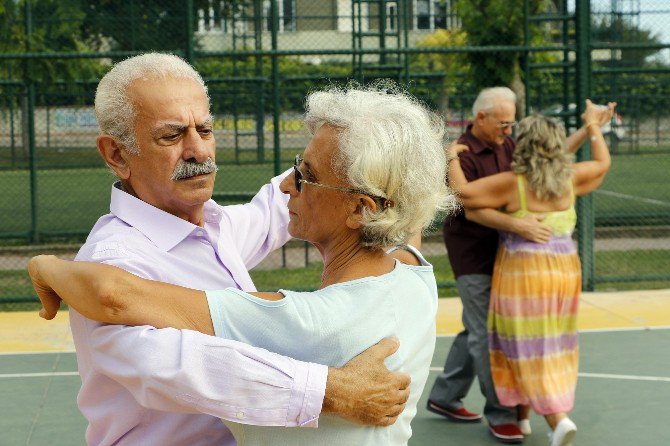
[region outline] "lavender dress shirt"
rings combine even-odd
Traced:
[[[247,424],[270,426],[316,426],[325,391],[327,367],[299,361],[239,342],[208,336],[195,331],[107,325],[92,321],[70,309],[70,321],[82,383],[78,398],[79,408],[89,423],[86,435],[87,444],[95,445],[235,445],[235,440],[219,418]],[[98,262],[117,266],[142,277],[199,289],[219,289],[234,287],[245,290],[256,290],[247,271],[273,250],[288,241],[286,199],[278,187],[281,176],[262,188],[249,204],[222,207],[210,200],[205,205],[205,225],[200,227],[162,211],[123,191],[116,184],[112,189],[110,213],[99,219],[77,256],[77,260]]]

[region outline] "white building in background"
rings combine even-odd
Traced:
[[[409,45],[413,44],[436,29],[457,27],[461,24],[453,12],[453,0],[388,0],[383,2],[360,0],[277,0],[279,21],[278,49],[319,50],[341,50],[353,48],[356,33],[363,39],[363,47],[374,48],[380,44],[379,35],[382,12],[385,18],[386,47],[397,46],[404,19],[404,1],[407,1],[407,24]],[[209,8],[198,10],[198,24],[196,34],[204,51],[223,51],[237,49],[269,48],[271,43],[270,31],[272,20],[270,0],[247,2],[259,6],[260,12],[253,7],[235,8],[233,2],[222,0],[209,0]]]

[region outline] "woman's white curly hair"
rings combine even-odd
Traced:
[[[405,243],[410,236],[428,227],[438,211],[451,211],[457,207],[457,200],[446,184],[446,159],[443,140],[444,125],[441,119],[408,94],[399,90],[397,86],[389,81],[381,81],[364,88],[353,84],[345,88],[332,88],[310,94],[306,101],[305,125],[313,136],[324,123],[339,128],[338,151],[332,161],[333,170],[355,188],[375,196],[381,196],[393,201],[395,206],[384,209],[378,206],[376,212],[366,211],[363,216],[362,244],[373,249]]]

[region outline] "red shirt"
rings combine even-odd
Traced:
[[[498,234],[497,230],[480,225],[466,219],[463,210],[452,217],[447,219],[444,224],[443,233],[448,255],[455,277],[471,274],[492,274],[498,243]],[[468,181],[473,181],[483,177],[510,170],[515,141],[510,137],[506,137],[503,145],[493,147],[476,138],[471,132],[472,123],[456,142],[468,146],[470,150],[461,152],[459,156],[461,166]]]

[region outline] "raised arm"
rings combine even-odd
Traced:
[[[102,322],[123,325],[149,325],[159,328],[191,329],[206,334],[213,335],[214,333],[204,292],[187,288],[141,278],[114,266],[87,262],[77,262],[62,260],[54,256],[36,256],[29,263],[28,268],[34,287],[43,306],[39,316],[51,320],[57,313],[61,300],[88,318]]]
[[[594,110],[592,115],[588,118],[593,122],[597,122],[599,127],[601,127],[611,120],[615,110],[616,104],[615,102],[609,102],[606,108],[593,105],[590,100],[587,100],[587,110],[589,107],[589,103]],[[584,125],[572,134],[567,137],[566,144],[567,150],[571,153],[575,153],[583,144],[589,136],[589,129],[587,126],[588,122],[585,121]],[[582,119],[584,119],[584,115],[582,115]]]
[[[599,187],[611,165],[611,157],[607,145],[601,132],[598,107],[592,104],[590,100],[587,100],[587,107],[582,117],[590,137],[591,145],[591,160],[582,162],[576,163],[574,167],[575,172],[574,179],[574,189],[576,195],[584,195],[589,193]]]

